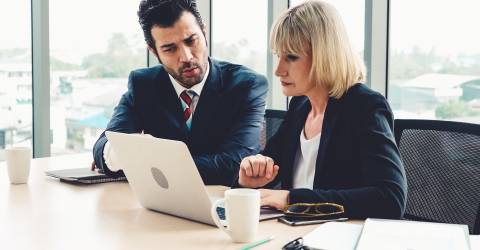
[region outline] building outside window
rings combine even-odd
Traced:
[[[70,0],[50,0],[50,25],[51,113],[51,123],[52,138],[51,149],[52,155],[90,151],[99,135],[105,128],[121,96],[127,89],[127,78],[130,71],[137,68],[146,67],[146,47],[138,20],[137,13],[139,1],[135,0],[122,1],[108,0],[97,1],[91,0],[76,1]]]
[[[32,59],[31,50],[31,8],[29,0],[20,0],[16,1],[0,1],[0,29],[2,33],[0,41],[0,161],[4,161],[4,148],[14,146],[26,146],[31,147],[32,143],[32,76],[31,72],[32,68],[31,63]]]
[[[427,0],[418,1],[410,0],[392,0],[390,8],[390,44],[388,97],[396,118],[438,119],[480,123],[480,35],[478,31],[480,1],[460,0],[456,2]]]

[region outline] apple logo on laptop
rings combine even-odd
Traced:
[[[158,184],[160,186],[163,188],[168,189],[169,185],[167,179],[161,170],[157,169],[159,168],[152,167],[151,169],[151,173],[152,173],[154,179]]]

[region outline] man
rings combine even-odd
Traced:
[[[219,61],[208,57],[208,53],[205,28],[197,8],[195,0],[143,0],[140,4],[138,16],[149,50],[156,55],[162,65],[154,67],[132,71],[129,77],[128,90],[122,97],[108,125],[106,130],[128,133],[145,133],[156,137],[184,141],[188,147],[203,180],[207,184],[220,184],[229,185],[238,171],[239,162],[244,157],[258,152],[261,127],[263,119],[267,89],[267,82],[265,78],[242,66]],[[95,164],[105,172],[114,176],[123,174],[115,160],[115,156],[103,132],[93,148]]]

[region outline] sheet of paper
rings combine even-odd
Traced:
[[[357,248],[359,250],[382,250],[384,249],[399,250],[411,249],[434,250],[464,249],[469,250],[468,226],[462,225],[407,221],[397,220],[388,220],[366,219],[364,226]]]
[[[314,249],[325,249],[348,250],[352,250],[354,249],[359,237],[362,230],[362,225],[345,222],[328,222],[323,224],[308,234],[303,237],[304,241],[304,245],[306,245]]]
[[[470,235],[470,245],[472,250],[480,249],[480,235]]]

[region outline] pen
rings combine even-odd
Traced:
[[[272,240],[273,238],[274,240],[274,236],[269,236],[271,237],[268,237],[264,239],[251,243],[245,245],[241,248],[239,249],[242,250],[248,250],[260,245],[268,242]]]

